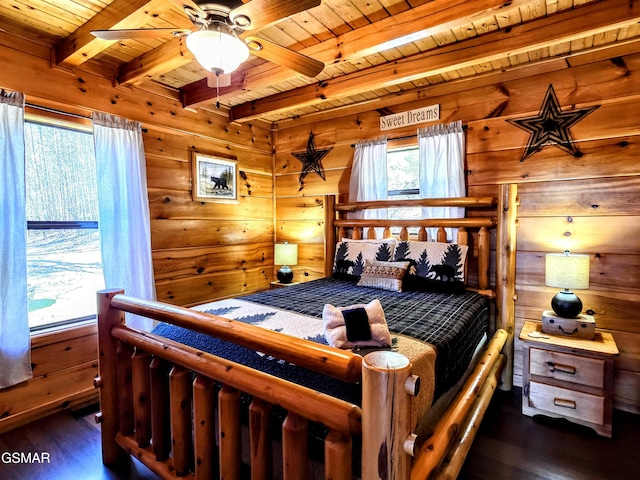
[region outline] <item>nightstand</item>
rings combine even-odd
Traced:
[[[595,340],[590,340],[542,334],[541,323],[526,321],[519,336],[523,344],[523,389],[522,414],[529,416],[540,414],[555,418],[564,418],[572,422],[590,427],[600,435],[611,438],[612,432],[613,362],[619,351],[611,334],[604,332],[596,332]],[[542,335],[546,338],[528,336],[531,332],[535,335]]]
[[[282,282],[276,281],[272,281],[274,282],[270,282],[270,287],[271,289],[287,287],[300,284],[300,282],[281,283]]]

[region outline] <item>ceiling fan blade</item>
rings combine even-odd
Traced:
[[[207,13],[202,10],[193,0],[169,0],[172,4],[179,8],[182,11],[187,11],[195,16],[204,19],[208,17]]]
[[[232,10],[229,15],[230,20],[236,25],[244,30],[248,30],[263,29],[280,20],[293,15],[317,6],[321,4],[321,0],[252,0]]]
[[[289,68],[309,77],[316,77],[324,68],[324,63],[306,56],[295,51],[257,37],[251,36],[243,38],[248,46],[251,53],[261,58]]]
[[[139,39],[142,38],[158,38],[187,35],[192,32],[186,29],[164,28],[158,28],[156,29],[132,29],[110,30],[93,30],[89,33],[100,39],[109,40]]]

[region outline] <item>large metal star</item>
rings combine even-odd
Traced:
[[[530,133],[529,141],[524,151],[520,162],[522,162],[546,146],[555,146],[576,157],[581,157],[581,153],[578,149],[569,130],[574,125],[599,107],[599,105],[570,111],[562,112],[555,92],[551,84],[548,89],[539,112],[537,116],[528,117],[506,121]]]
[[[318,150],[315,145],[314,136],[313,132],[310,132],[309,138],[307,144],[307,148],[305,152],[296,153],[292,153],[292,155],[302,162],[303,166],[299,178],[299,182],[302,182],[308,173],[315,172],[325,181],[325,177],[321,162],[324,157],[331,151],[333,147],[328,149]]]

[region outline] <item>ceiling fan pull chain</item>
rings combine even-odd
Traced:
[[[219,94],[219,76],[220,75],[216,74],[216,109],[220,109]]]

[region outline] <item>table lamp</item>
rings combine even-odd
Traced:
[[[568,250],[561,254],[547,254],[545,265],[545,286],[558,287],[565,289],[556,294],[552,300],[551,305],[553,310],[557,316],[565,318],[575,318],[582,312],[582,301],[573,293],[572,289],[587,289],[589,286],[589,255],[572,255]]]
[[[274,253],[274,264],[283,266],[277,271],[277,277],[279,282],[285,284],[291,283],[293,277],[293,273],[289,266],[293,265],[297,265],[298,257],[298,244],[290,244],[287,242],[275,244]]]

